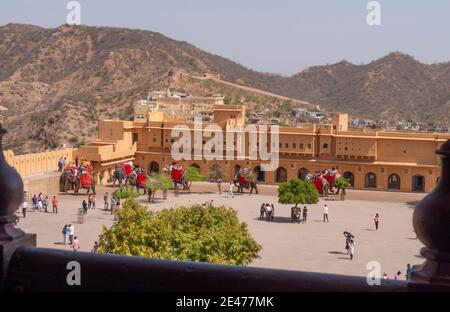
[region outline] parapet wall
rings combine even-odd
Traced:
[[[71,161],[75,159],[77,155],[78,149],[74,148],[66,148],[64,149],[47,152],[19,155],[15,155],[13,151],[9,150],[4,151],[4,153],[6,160],[10,166],[14,167],[21,176],[25,176],[35,174],[46,173],[44,172],[54,171],[58,169],[58,160],[62,157],[66,157],[67,161]]]

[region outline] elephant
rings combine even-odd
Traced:
[[[89,194],[91,190],[94,195],[96,194],[95,184],[96,184],[95,178],[91,175],[90,182],[91,182],[89,187],[83,187],[81,184],[80,174],[75,176],[72,171],[73,170],[64,170],[61,176],[60,175],[59,184],[60,192],[66,193],[68,191],[73,190],[75,195],[78,195],[79,191],[79,190],[83,188],[87,190],[87,194]]]
[[[127,180],[126,182],[127,177],[125,171],[123,167],[116,167],[116,168],[113,173],[113,174],[108,180],[109,183],[113,182],[112,183],[112,187],[114,187],[116,182],[118,180],[119,188],[123,188],[122,187],[124,180],[126,184]]]

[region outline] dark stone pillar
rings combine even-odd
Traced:
[[[23,200],[23,182],[17,171],[7,164],[3,153],[2,144],[2,137],[7,132],[0,123],[0,266],[0,291],[4,289],[7,274],[11,257],[18,247],[25,246],[36,246],[36,235],[32,234],[26,234],[14,225],[17,219],[15,212],[19,207]]]
[[[442,159],[441,179],[435,189],[422,200],[415,208],[413,218],[413,224],[415,232],[422,243],[426,246],[421,251],[421,255],[426,258],[425,263],[415,267],[409,285],[410,290],[441,290],[450,291],[450,139],[436,152]]]

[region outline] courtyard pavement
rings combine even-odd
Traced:
[[[387,272],[391,279],[396,271],[401,271],[404,279],[406,263],[417,264],[424,262],[419,253],[422,244],[417,239],[412,227],[412,215],[414,203],[422,198],[424,194],[416,194],[358,191],[348,191],[347,201],[339,201],[335,198],[323,199],[316,205],[309,205],[308,222],[304,224],[292,223],[290,219],[290,205],[277,204],[276,186],[261,186],[261,195],[238,194],[235,198],[227,197],[226,193],[219,195],[214,184],[208,183],[194,183],[191,194],[180,192],[177,197],[170,191],[166,201],[161,200],[157,194],[155,203],[149,204],[145,195],[137,200],[149,209],[157,211],[166,208],[204,202],[213,200],[215,205],[226,205],[236,209],[241,222],[246,222],[253,237],[263,248],[260,254],[261,258],[254,261],[252,266],[362,276],[366,276],[369,271],[366,267],[369,261],[378,261],[381,266],[381,273]],[[114,222],[111,213],[103,210],[103,196],[106,191],[110,193],[114,190],[109,187],[99,187],[97,191],[97,208],[89,211],[82,224],[78,223],[78,212],[85,195],[57,195],[60,205],[58,214],[29,211],[25,219],[20,218],[18,226],[28,233],[37,233],[37,243],[39,247],[71,249],[63,244],[61,231],[64,224],[71,223],[75,225],[75,235],[79,237],[82,251],[90,251],[103,226],[109,226]],[[263,202],[273,203],[275,207],[275,218],[273,222],[262,221],[258,219],[260,206]],[[354,234],[356,239],[355,257],[351,262],[345,252],[345,239],[342,231],[348,231]],[[322,209],[325,202],[329,207],[329,223],[322,222]],[[379,231],[375,231],[372,216],[378,212],[381,218]]]

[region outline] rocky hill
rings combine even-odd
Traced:
[[[205,52],[185,42],[176,41],[155,32],[117,28],[77,26],[62,26],[52,30],[30,25],[10,24],[0,27],[0,105],[8,107],[6,123],[10,133],[6,138],[5,146],[19,153],[58,148],[62,144],[79,145],[96,136],[97,118],[130,118],[133,110],[133,103],[152,89],[174,86],[206,95],[216,91],[222,91],[235,98],[247,97],[249,109],[270,102],[274,105],[282,104],[279,100],[259,94],[254,96],[237,88],[220,86],[215,82],[185,80],[181,82],[176,79],[176,73],[180,70],[193,76],[200,76],[206,73],[218,73],[223,80],[318,104],[329,111],[351,112],[353,116],[395,119],[438,120],[448,122],[450,107],[450,63],[427,65],[419,63],[409,56],[395,53],[366,65],[354,65],[344,61],[333,65],[309,68],[291,77],[286,77],[253,71],[222,57]]]

